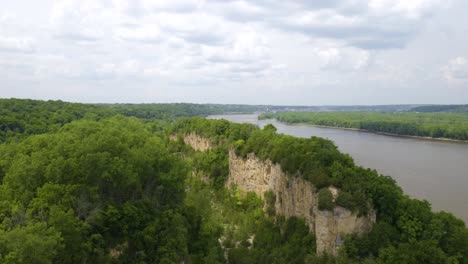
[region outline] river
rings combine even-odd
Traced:
[[[450,212],[468,223],[468,144],[462,143],[435,141],[376,134],[370,132],[347,130],[336,128],[328,128],[305,125],[291,125],[272,120],[257,120],[257,115],[216,115],[208,118],[219,119],[226,119],[233,122],[257,124],[261,127],[266,124],[271,123],[278,128],[278,132],[299,137],[306,137],[317,136],[332,140],[338,147],[341,152],[350,154],[358,165],[368,168],[376,169],[379,173],[393,177],[407,194],[415,198],[428,200],[432,205],[434,211],[442,210]]]

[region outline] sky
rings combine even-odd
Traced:
[[[178,102],[244,104],[305,105],[443,104],[467,104],[468,98],[468,0],[333,0],[285,1],[261,0],[243,1],[221,0],[17,0],[0,0],[0,98],[26,98],[94,103],[157,103]]]

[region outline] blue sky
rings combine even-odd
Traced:
[[[17,0],[0,2],[0,97],[11,97],[90,102],[176,102],[314,105],[347,104],[468,103],[468,0],[352,0],[282,1],[264,0],[242,1],[218,0],[97,0],[35,1]]]

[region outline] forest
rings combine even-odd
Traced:
[[[463,113],[468,113],[468,105],[429,105],[425,106],[421,106],[415,107],[410,109],[410,111],[415,112],[444,112]]]
[[[273,118],[286,123],[302,123],[314,125],[360,129],[375,132],[398,135],[437,138],[441,138],[459,140],[468,140],[468,115],[461,113],[425,113],[403,112],[384,112],[362,111],[338,111],[336,112],[297,112],[275,113],[266,113],[259,116],[260,119],[269,119]]]
[[[113,116],[118,114],[131,117],[136,117],[142,120],[157,120],[160,122],[170,122],[179,117],[202,116],[234,112],[239,113],[250,113],[264,108],[264,106],[234,105],[196,104],[181,103],[169,104],[93,104],[70,103],[61,101],[44,101],[24,99],[0,99],[0,142],[13,139],[23,138],[30,135],[56,131],[61,127],[66,124],[79,119],[99,120]]]
[[[350,156],[341,153],[331,141],[315,137],[304,139],[278,134],[274,126],[268,125],[261,129],[253,125],[232,123],[225,120],[210,120],[194,116],[211,114],[205,106],[170,105],[140,106],[90,105],[61,102],[11,99],[1,100],[0,189],[0,263],[468,263],[468,232],[463,221],[446,212],[432,212],[429,202],[412,199],[403,193],[392,178],[356,165]],[[263,160],[269,159],[278,164],[289,174],[306,179],[320,189],[319,205],[323,211],[340,205],[362,215],[373,207],[377,212],[377,222],[369,234],[347,236],[338,256],[316,255],[314,236],[300,217],[286,219],[269,208],[264,212],[264,205],[269,206],[269,196],[263,201],[253,193],[244,194],[234,186],[225,186],[228,170],[228,151],[231,147],[241,156],[253,153]],[[183,143],[182,136],[186,133],[195,133],[210,139],[216,147],[206,152],[198,152]],[[341,189],[339,198],[332,202],[326,188],[331,185]],[[178,134],[178,141],[169,139]]]

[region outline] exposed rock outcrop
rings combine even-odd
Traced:
[[[254,192],[263,199],[266,191],[272,191],[276,197],[274,206],[276,213],[287,217],[296,216],[301,216],[305,219],[311,230],[313,230],[314,224],[314,220],[313,213],[316,202],[315,188],[311,183],[296,177],[290,177],[282,171],[279,164],[274,164],[269,160],[264,162],[259,159],[253,154],[249,154],[247,158],[243,159],[237,156],[234,151],[230,151],[229,156],[229,165],[230,173],[226,184],[229,186],[233,182],[241,189],[246,192]]]
[[[314,230],[316,238],[317,252],[318,253],[328,252],[334,255],[337,253],[337,249],[343,244],[344,235],[351,234],[359,234],[368,232],[372,229],[372,225],[375,223],[376,219],[375,211],[373,211],[368,215],[359,217],[343,207],[336,206],[333,211],[326,211],[314,210],[315,225]]]
[[[322,211],[318,210],[317,190],[311,183],[301,178],[291,176],[283,172],[279,164],[273,164],[270,160],[262,161],[253,154],[249,154],[246,159],[241,158],[236,155],[234,151],[230,151],[230,155],[229,163],[230,173],[227,184],[235,183],[241,189],[247,192],[251,191],[263,198],[265,191],[272,191],[276,197],[274,206],[276,213],[288,217],[296,216],[304,218],[310,229],[316,235],[317,253],[327,252],[331,254],[337,254],[337,248],[342,245],[343,236],[347,234],[369,232],[375,220],[375,211],[368,215],[359,217],[343,207],[336,206],[333,211]],[[331,192],[336,196],[339,190],[331,187]]]
[[[212,142],[208,139],[200,136],[194,133],[190,133],[188,134],[184,134],[183,137],[184,143],[191,146],[194,150],[199,151],[205,151],[209,150],[213,148],[213,146]],[[170,140],[174,141],[178,140],[176,135],[171,135]]]
[[[273,192],[275,198],[274,203],[275,213],[289,217],[295,216],[304,218],[311,231],[315,233],[317,249],[317,253],[321,254],[325,252],[335,255],[339,247],[343,242],[344,235],[348,234],[369,232],[376,219],[374,210],[368,215],[359,217],[347,209],[337,206],[331,211],[318,211],[317,189],[309,182],[301,178],[289,175],[282,170],[279,164],[274,164],[271,160],[262,161],[253,154],[249,154],[245,159],[237,156],[235,152],[231,150],[229,154],[229,175],[226,185],[229,186],[234,182],[243,192],[254,192],[259,196],[264,198],[265,192],[269,191]],[[184,142],[191,145],[196,150],[204,151],[212,147],[211,142],[194,134],[189,134],[184,137]],[[335,198],[340,190],[330,186],[330,190]]]

